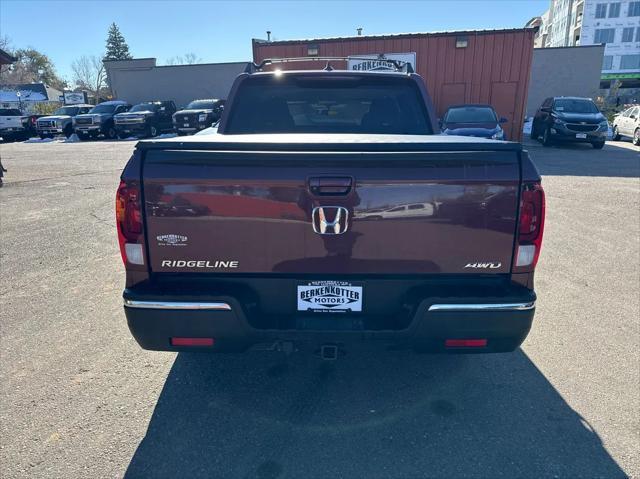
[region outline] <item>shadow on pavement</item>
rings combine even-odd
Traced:
[[[640,178],[640,148],[635,147],[630,143],[608,141],[602,150],[596,150],[589,144],[572,143],[556,144],[549,147],[544,147],[538,142],[526,139],[522,146],[528,150],[541,175],[617,177]]]
[[[125,478],[225,477],[253,478],[308,477],[384,478],[437,477],[627,477],[604,448],[599,436],[565,401],[521,350],[511,354],[484,356],[428,356],[406,352],[356,351],[335,362],[323,362],[313,356],[299,353],[286,360],[277,353],[258,352],[235,356],[179,354],[168,376],[144,438],[131,461]]]

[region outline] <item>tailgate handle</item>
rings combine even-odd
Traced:
[[[353,183],[353,178],[349,177],[313,177],[309,179],[309,190],[314,195],[322,196],[337,195],[347,195],[351,190]]]

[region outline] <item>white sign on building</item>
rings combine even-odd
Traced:
[[[87,102],[86,93],[84,92],[64,92],[63,95],[65,105],[79,104],[83,104]]]
[[[373,71],[386,71],[384,70],[394,71],[395,67],[393,63],[387,60],[393,60],[411,64],[414,71],[416,70],[416,52],[411,52],[409,53],[386,53],[382,55],[376,54],[355,55],[348,58],[348,70]]]

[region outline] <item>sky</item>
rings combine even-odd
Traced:
[[[0,35],[9,37],[13,48],[32,47],[48,55],[63,78],[71,80],[71,62],[82,55],[101,55],[104,51],[108,27],[113,21],[119,26],[135,58],[156,57],[160,66],[170,58],[192,52],[205,63],[247,61],[252,59],[251,38],[266,38],[266,30],[272,31],[272,38],[279,40],[355,35],[358,27],[363,27],[363,35],[472,29],[521,28],[530,18],[541,14],[548,8],[549,0],[501,0],[343,1],[334,0],[316,1],[182,1],[178,0],[112,1],[0,0]]]

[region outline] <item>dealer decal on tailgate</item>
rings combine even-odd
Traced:
[[[346,311],[358,312],[362,312],[362,294],[363,290],[362,286],[355,286],[350,283],[333,281],[317,281],[302,285],[298,285],[297,290],[297,307],[298,311],[315,311],[348,312]]]

